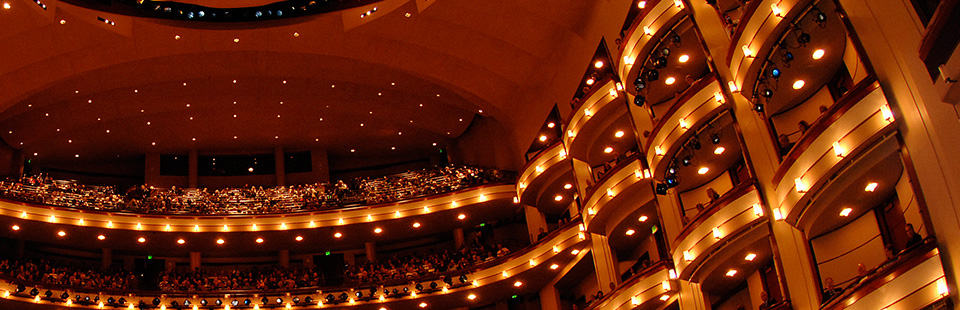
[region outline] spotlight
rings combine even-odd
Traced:
[[[190,306],[191,304],[190,300],[184,300],[183,305],[186,307]]]
[[[69,298],[69,294],[67,292],[63,292],[60,296],[60,300],[61,299],[65,300]]]
[[[266,305],[269,301],[270,300],[266,297],[263,297],[261,300],[261,304]]]
[[[438,285],[435,281],[432,281],[430,284],[431,289],[437,289]]]
[[[334,296],[335,295],[329,294],[324,298],[326,299],[328,303],[330,303],[334,302],[335,298]]]
[[[299,304],[300,300],[300,298],[298,297],[294,297],[292,300],[294,304]]]
[[[666,47],[661,50],[661,54],[664,56],[669,56],[671,54],[671,50],[667,47]]]
[[[797,38],[797,42],[802,46],[804,46],[811,41],[811,36],[810,34],[805,32],[801,32],[798,36]]]
[[[415,287],[417,291],[423,291],[424,288],[422,284],[421,283],[417,283]]]
[[[764,108],[763,104],[757,103],[753,105],[753,110],[757,112],[764,112]]]
[[[660,69],[665,68],[668,64],[668,60],[666,57],[660,56],[661,57],[656,57],[653,62],[654,67]]]
[[[670,166],[667,171],[667,175],[670,176],[675,175],[677,171],[676,167]]]
[[[235,299],[231,301],[231,306],[235,307],[239,305],[239,301]]]
[[[40,293],[38,289],[37,288],[33,288],[29,293],[30,296],[36,296]]]
[[[823,12],[818,9],[817,8],[817,13],[814,17],[814,21],[821,25],[827,21],[827,16]]]
[[[462,283],[466,283],[468,279],[467,278],[465,275],[460,275],[459,280]]]
[[[346,301],[348,299],[348,295],[344,292],[343,294],[342,292],[339,296],[340,301]]]
[[[313,300],[312,297],[308,296],[304,299],[304,302],[307,304],[313,304]]]
[[[634,104],[637,106],[642,106],[646,103],[646,99],[645,96],[641,95],[637,95],[634,100]]]
[[[658,183],[656,186],[656,194],[661,195],[666,195],[667,193],[668,187],[667,185],[662,183]]]
[[[648,81],[655,81],[659,79],[659,71],[657,70],[648,70],[645,75],[646,76],[645,80]]]
[[[761,93],[762,96],[766,98],[769,98],[773,96],[773,91],[769,89],[764,89]]]
[[[355,294],[355,296],[359,299],[363,297],[363,295],[362,291],[356,291]]]
[[[677,34],[675,33],[671,35],[670,39],[672,43],[679,45],[681,42],[681,37]]]
[[[673,176],[665,179],[665,184],[669,187],[671,188],[676,186],[677,184],[678,186],[678,179],[674,176]]]
[[[782,55],[782,59],[784,63],[789,64],[794,58],[794,54],[793,56],[792,52],[787,51]]]
[[[178,307],[179,305],[180,304],[176,301],[172,301],[171,304],[172,307],[175,308],[180,308]]]
[[[720,140],[720,138],[719,134],[715,133],[711,135],[711,142],[714,144],[719,144]]]
[[[15,290],[15,293],[19,293],[25,291],[25,286],[21,284],[18,284]]]
[[[770,77],[777,79],[781,76],[781,71],[777,68],[775,67],[770,70]]]
[[[682,159],[682,165],[685,166],[689,166],[692,160],[692,158],[691,156],[687,156]]]
[[[206,306],[208,303],[206,299],[201,299],[200,303],[202,307],[203,306]]]
[[[690,145],[694,150],[698,150],[702,148],[700,141],[696,138],[695,138],[690,141]]]
[[[276,303],[278,304],[282,304],[283,303],[283,299],[279,297],[276,299]]]
[[[222,305],[222,300],[220,299],[216,299],[215,301],[215,305],[220,306]]]
[[[44,294],[45,297],[47,298],[51,298],[53,296],[53,292],[49,290],[47,290]]]
[[[115,304],[116,302],[116,300],[112,297],[111,297],[107,299],[107,303],[111,305]]]
[[[452,278],[446,277],[442,279],[443,282],[447,284],[452,286],[453,285],[453,281]]]

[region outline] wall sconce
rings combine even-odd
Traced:
[[[833,150],[835,155],[840,158],[844,158],[845,149],[840,145],[839,141],[832,143]]]
[[[760,204],[754,204],[753,206],[753,210],[754,214],[758,217],[762,217],[764,214],[763,210]]]
[[[808,189],[809,189],[807,184],[803,181],[801,177],[799,177],[795,179],[795,190],[799,193],[806,193]]]
[[[887,121],[888,123],[892,123],[895,119],[893,114],[888,105],[884,104],[885,105],[882,105],[880,109],[883,119]]]
[[[779,7],[778,3],[775,3],[771,4],[771,10],[774,16],[781,17],[783,17],[783,12],[781,8]]]

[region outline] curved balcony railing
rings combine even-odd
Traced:
[[[789,20],[800,14],[808,0],[756,0],[760,2],[744,22],[742,18],[727,54],[727,59],[733,78],[729,83],[734,83],[736,89],[741,89],[748,72],[760,66],[765,58],[757,57],[757,55],[763,55],[770,50],[772,43],[770,39],[781,30],[790,26],[790,22],[784,22],[785,19]]]
[[[584,220],[585,225],[589,231],[603,234],[607,233],[605,229],[607,223],[618,223],[617,216],[627,216],[633,209],[628,210],[624,208],[640,208],[647,202],[652,201],[655,197],[648,175],[642,167],[640,159],[634,159],[633,161],[618,166],[618,169],[608,175],[588,191],[583,208],[585,213]]]
[[[639,60],[641,65],[645,59],[639,57],[643,55],[657,43],[653,40],[658,31],[666,27],[675,23],[677,19],[683,16],[683,2],[678,0],[672,1],[667,0],[658,1],[651,7],[649,7],[643,18],[636,22],[627,35],[621,50],[621,60],[619,61],[618,72],[619,76],[627,78],[634,69],[634,66]]]
[[[880,88],[875,86],[862,89],[861,95],[847,97],[847,101],[835,104],[833,113],[827,113],[828,117],[818,121],[792,149],[774,175],[773,183],[776,187],[774,194],[780,203],[775,212],[780,212],[788,221],[795,221],[800,211],[795,207],[811,197],[810,193],[816,192],[819,188],[828,182],[831,175],[860,154],[896,130],[895,119]]]
[[[700,89],[688,88],[689,95],[683,96],[668,113],[662,116],[662,120],[654,128],[645,146],[647,149],[646,156],[654,175],[659,175],[665,170],[670,158],[684,143],[678,143],[694,133],[691,129],[698,128],[723,111],[726,106],[724,97],[722,96],[720,86],[714,77],[702,83]]]
[[[820,309],[924,309],[942,300],[949,294],[939,252],[934,242],[930,242],[902,254],[868,274],[862,276],[848,288]]]
[[[616,310],[627,309],[634,309],[638,307],[645,307],[655,305],[665,304],[676,294],[678,287],[674,280],[670,275],[672,269],[673,263],[668,260],[656,262],[639,273],[599,300],[594,302],[588,309]]]
[[[127,306],[108,305],[106,301],[112,297],[115,301],[124,298],[129,306],[144,303],[148,307],[164,309],[169,307],[173,309],[172,302],[176,301],[184,309],[183,301],[188,299],[193,306],[201,306],[201,300],[207,300],[208,305],[200,307],[207,309],[213,306],[214,300],[221,299],[227,306],[234,300],[251,299],[252,304],[233,308],[340,308],[351,308],[362,307],[376,309],[381,306],[407,308],[415,308],[421,302],[454,306],[469,306],[479,298],[487,298],[482,300],[500,300],[510,295],[538,289],[547,283],[561,267],[589,252],[585,248],[586,236],[580,229],[579,223],[572,222],[563,228],[553,232],[538,243],[499,259],[475,266],[469,271],[462,271],[443,275],[450,277],[465,275],[465,281],[456,279],[446,284],[436,275],[403,283],[377,287],[377,293],[373,294],[363,291],[365,297],[356,297],[357,289],[340,287],[323,287],[301,288],[284,291],[224,291],[199,293],[193,292],[160,292],[136,290],[117,292],[90,290],[76,290],[60,287],[36,286],[43,291],[49,290],[57,292],[49,298],[39,294],[34,297],[29,294],[34,285],[21,292],[16,292],[17,284],[7,279],[0,279],[0,297],[27,303],[48,304],[54,307],[70,306],[76,308],[101,309],[105,307],[122,308]],[[415,288],[415,283],[431,282],[441,283],[438,287],[421,290]],[[99,302],[83,302],[75,299],[81,296],[99,297]],[[64,292],[68,293],[70,302],[58,297]],[[338,300],[341,293],[345,293],[350,297],[345,300]],[[328,301],[326,295],[338,296],[334,302]],[[391,291],[395,289],[402,293],[383,294],[384,290]],[[303,302],[308,296],[313,303]],[[263,304],[260,298],[265,298],[269,303]],[[295,296],[301,302],[292,302]],[[153,307],[155,298],[159,304]],[[284,301],[276,303],[277,297]]]
[[[416,200],[387,204],[322,211],[287,214],[194,216],[154,215],[92,211],[0,200],[0,215],[25,220],[86,227],[162,232],[218,232],[241,231],[274,231],[298,229],[312,229],[320,227],[330,227],[406,218],[470,206],[476,204],[500,200],[511,200],[514,196],[515,186],[511,184],[483,186]]]
[[[564,145],[568,146],[569,155],[576,158],[582,158],[591,145],[585,145],[584,141],[589,142],[597,138],[604,126],[616,121],[620,117],[629,113],[624,101],[623,86],[611,80],[602,86],[595,89],[573,113],[563,137]]]
[[[694,268],[688,268],[699,264],[710,253],[715,250],[721,245],[733,239],[740,233],[752,227],[765,219],[758,192],[755,186],[751,185],[738,187],[722,197],[688,224],[684,228],[674,241],[675,247],[673,257],[678,275],[682,278],[689,276]]]
[[[540,152],[537,156],[527,163],[518,179],[516,187],[516,196],[520,200],[524,200],[528,188],[537,183],[537,178],[555,167],[573,169],[566,161],[567,153],[564,144],[558,141],[556,144]]]

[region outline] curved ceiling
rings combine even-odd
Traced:
[[[0,51],[0,127],[0,136],[10,145],[30,153],[66,158],[84,151],[86,158],[152,151],[271,149],[276,146],[331,148],[331,152],[344,152],[362,143],[370,151],[432,151],[433,143],[453,140],[468,130],[473,117],[489,117],[511,129],[513,144],[535,134],[535,124],[525,124],[532,113],[547,114],[554,101],[572,95],[579,76],[568,67],[583,68],[605,28],[616,29],[619,23],[610,21],[601,4],[583,1],[562,1],[546,6],[534,1],[494,3],[457,0],[431,2],[403,0],[377,2],[378,12],[361,20],[359,12],[369,11],[372,5],[295,19],[295,23],[248,23],[235,29],[186,27],[183,22],[112,15],[59,2],[48,2],[45,10],[28,0],[11,0],[11,9],[0,11],[0,41],[17,47]],[[532,98],[537,100],[518,107],[516,102]],[[112,20],[113,25],[97,20],[97,16]]]

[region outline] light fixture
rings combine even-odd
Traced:
[[[264,242],[264,239],[262,238],[258,238],[254,240],[256,241],[255,242],[259,244]]]
[[[780,209],[781,208],[774,208],[773,211],[774,219],[779,221],[784,219],[784,217]]]
[[[603,151],[604,153],[608,153],[608,154],[612,152],[613,152],[613,147],[609,146],[605,147]]]
[[[3,8],[6,9],[10,9],[11,7],[10,3],[6,2],[3,3]]]
[[[833,142],[832,147],[835,155],[840,158],[843,158],[844,156],[845,149],[840,145],[839,141],[835,141],[837,142]]]
[[[572,184],[571,183],[567,183],[562,187],[565,189],[570,189],[572,188]]]
[[[523,284],[523,282],[519,281],[515,281],[513,285],[515,286],[513,287],[521,287]]]
[[[839,214],[840,216],[845,217],[849,216],[853,210],[852,209],[852,208],[847,207],[849,208],[843,208]]]
[[[882,118],[888,122],[892,122],[895,120],[892,112],[889,106],[885,104],[880,107],[880,109]]]
[[[739,89],[735,83],[734,81],[728,81],[728,87],[731,92],[738,92],[739,90]]]
[[[781,17],[783,17],[783,12],[781,8],[779,7],[777,3],[772,3],[771,6],[771,10],[774,16]]]
[[[876,182],[869,182],[864,189],[864,191],[869,192],[874,192],[878,186],[878,183]]]
[[[553,128],[555,127],[555,123],[553,122],[549,122],[547,125],[548,128]]]
[[[725,276],[730,277],[736,276],[735,275],[739,272],[735,269],[729,269],[725,274]]]
[[[812,57],[814,60],[818,60],[820,59],[824,56],[825,52],[825,50],[821,49],[817,49],[812,53]]]
[[[144,243],[146,242],[146,238],[142,237],[139,237],[137,240],[138,243]]]
[[[598,60],[594,63],[594,67],[598,69],[603,67],[604,66],[604,62],[602,60]]]
[[[415,228],[420,228],[421,226],[422,225],[418,222],[416,222],[412,224],[412,227]]]
[[[698,174],[703,175],[710,171],[708,167],[700,167],[697,172]]]
[[[62,231],[60,231],[56,234],[60,237],[64,237],[66,236],[66,232],[61,230]]]
[[[678,62],[681,63],[686,63],[689,59],[690,58],[689,55],[685,54],[678,56]]]
[[[806,193],[808,189],[809,189],[807,184],[802,180],[803,179],[799,177],[795,179],[795,190],[799,193]]]
[[[222,239],[217,239],[216,242],[218,245],[221,245],[225,243],[225,240],[221,238]]]
[[[186,243],[187,242],[183,239],[178,239],[176,242],[176,243],[181,245]]]
[[[303,240],[304,239],[303,237],[298,235],[298,236],[295,237],[295,241],[299,241],[298,242]]]
[[[624,131],[620,130],[616,132],[615,131],[614,137],[619,138],[623,137],[625,135]]]
[[[474,300],[478,297],[474,294],[469,294],[467,297],[467,299],[472,300]]]
[[[749,261],[753,261],[756,257],[757,255],[753,253],[748,253],[744,258],[744,260]]]
[[[714,151],[713,153],[716,155],[721,155],[725,150],[726,149],[722,146],[717,146]]]
[[[760,204],[754,204],[752,207],[754,214],[758,217],[764,216],[763,215],[764,213],[762,208]]]
[[[741,49],[744,55],[744,57],[750,58],[754,56],[755,56],[753,50],[746,44],[742,46]]]
[[[466,217],[466,215],[462,213],[460,214],[456,217],[460,220],[464,220]]]
[[[584,82],[588,85],[593,85],[595,83],[595,79],[592,77],[590,77]]]
[[[804,87],[805,83],[805,81],[801,79],[797,79],[792,85],[793,89],[798,90]]]
[[[547,136],[545,135],[540,135],[539,137],[539,141],[541,142],[545,142],[547,140]]]
[[[106,236],[101,234],[102,235],[98,235],[97,238],[99,240],[105,240],[106,238]]]
[[[720,239],[723,237],[721,232],[719,229],[719,227],[713,227],[712,230],[712,234],[714,238],[719,240]]]
[[[636,232],[635,230],[631,228],[631,229],[626,230],[625,234],[628,236],[631,236],[635,234]]]
[[[420,302],[418,306],[421,308],[425,308],[429,305],[428,304],[424,302]]]
[[[559,265],[557,264],[551,264],[549,268],[552,270],[555,270],[559,268]]]
[[[569,252],[573,255],[576,255],[580,253],[580,250],[578,249],[574,249]]]
[[[559,201],[563,200],[563,196],[558,194],[558,196],[557,194],[554,198],[555,201]]]
[[[639,223],[640,222],[644,222],[648,220],[648,217],[645,215],[643,215],[638,218]]]
[[[383,229],[378,227],[374,229],[374,233],[378,234],[382,233],[383,230],[381,230]]]
[[[675,83],[676,81],[676,79],[672,76],[665,79],[664,82],[667,85],[671,85]]]

